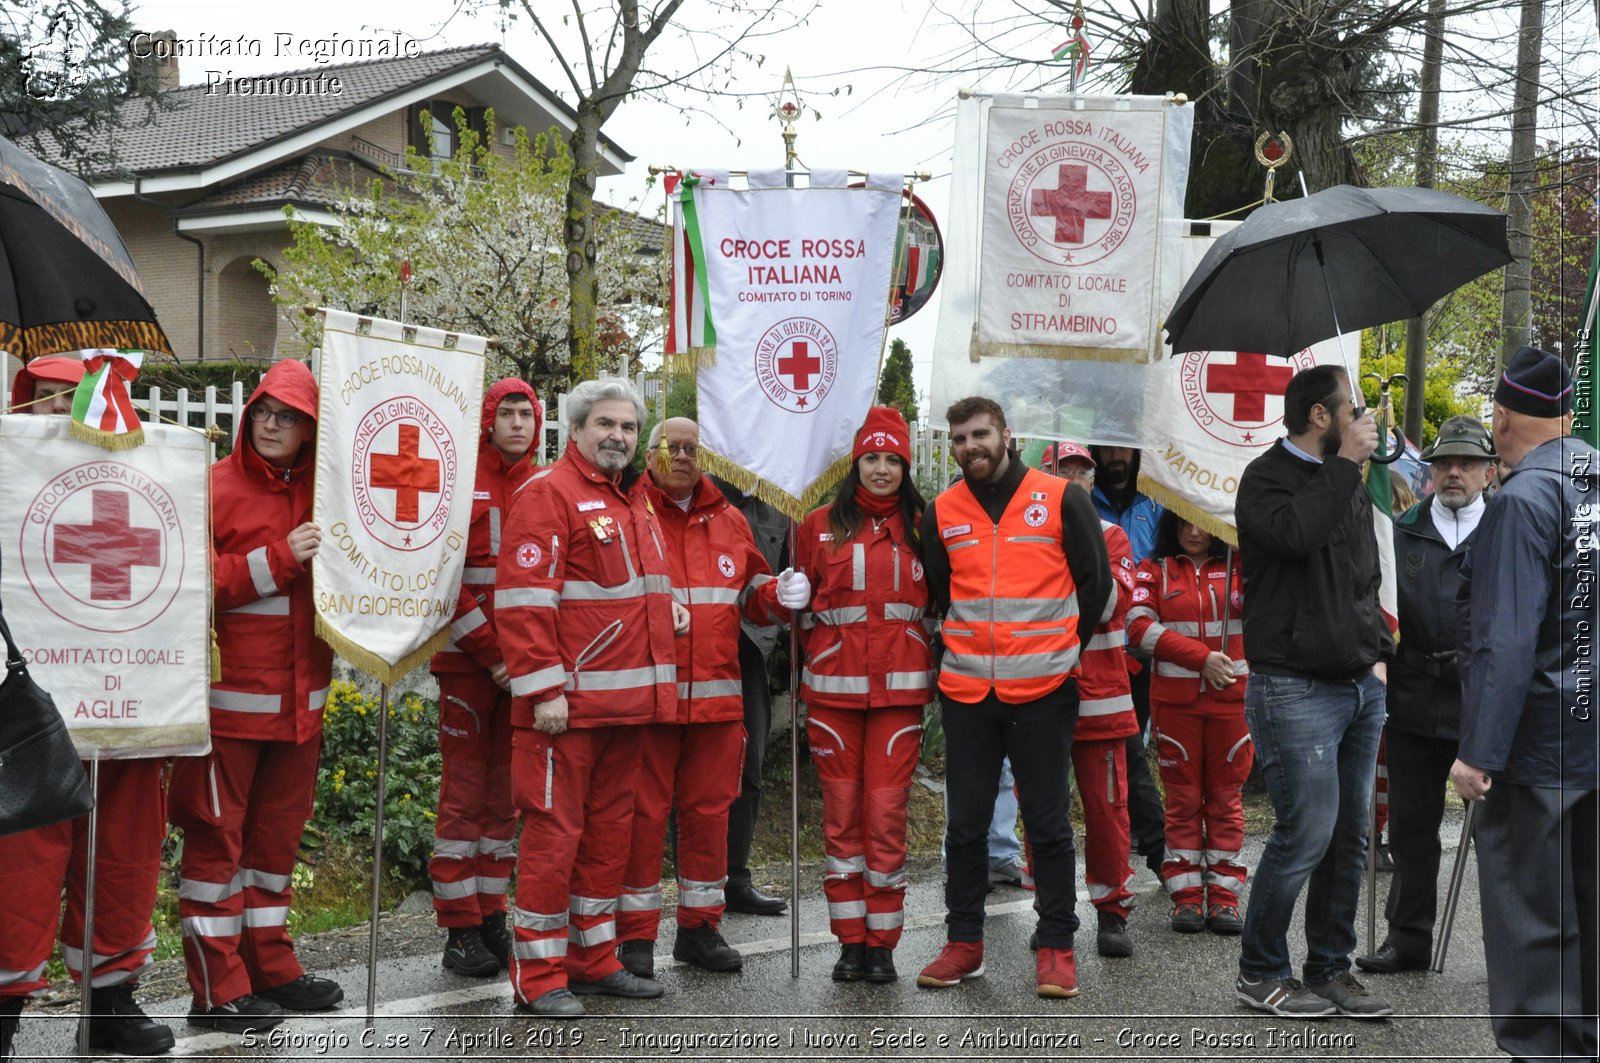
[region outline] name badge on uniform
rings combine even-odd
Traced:
[[[491,492],[487,491],[477,491],[475,490],[473,494],[473,500],[484,500],[486,501],[491,499]]]
[[[606,503],[604,500],[596,499],[594,500],[587,500],[578,502],[576,506],[578,512],[583,512],[595,510],[601,510],[606,508]]]
[[[972,527],[970,524],[962,524],[945,528],[941,530],[941,538],[948,539],[952,538],[958,535],[969,533]]]

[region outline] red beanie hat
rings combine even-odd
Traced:
[[[525,395],[531,402],[535,410],[534,447],[537,448],[544,425],[544,410],[532,386],[520,378],[510,377],[495,382],[485,394],[481,411],[481,429],[485,439],[492,433],[499,404],[509,395]]]
[[[910,433],[904,417],[897,409],[879,406],[870,408],[866,418],[858,433],[852,454],[852,461],[859,460],[862,455],[873,452],[884,452],[896,454],[908,468],[911,463]]]
[[[11,401],[13,407],[32,402],[35,397],[35,382],[42,381],[53,383],[77,385],[85,375],[82,359],[62,356],[45,356],[32,359],[20,369],[14,378]]]

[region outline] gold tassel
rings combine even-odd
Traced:
[[[216,683],[220,682],[222,677],[222,659],[214,627],[210,637],[210,662],[211,682]]]
[[[74,438],[109,451],[121,451],[135,448],[145,443],[145,435],[142,427],[129,432],[117,433],[107,432],[93,428],[76,420],[70,420],[69,431]]]
[[[392,686],[443,648],[449,642],[449,629],[445,628],[436,633],[424,644],[392,665],[375,653],[361,646],[331,626],[319,613],[315,619],[315,633],[341,657],[382,684]]]
[[[1161,505],[1177,514],[1179,518],[1205,530],[1232,546],[1238,547],[1238,530],[1163,485],[1153,481],[1141,472],[1137,484],[1137,489]]]
[[[1082,361],[1127,364],[1150,364],[1149,351],[1142,349],[1118,349],[1062,345],[1014,344],[974,340],[971,345],[971,360],[976,362],[983,357],[1010,358],[1025,358],[1060,361]]]

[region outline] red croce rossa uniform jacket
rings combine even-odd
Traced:
[[[511,681],[513,726],[533,727],[535,703],[566,695],[571,728],[647,723],[670,718],[676,709],[677,693],[670,573],[661,531],[646,494],[609,479],[582,455],[572,440],[562,458],[524,483],[514,496],[497,568],[494,616]]]
[[[243,418],[232,453],[212,466],[212,537],[214,552],[215,628],[222,663],[221,679],[210,687],[211,728],[215,735],[239,739],[303,742],[319,736],[331,677],[332,650],[314,634],[311,577],[308,568],[293,557],[286,540],[290,531],[311,518],[313,446],[307,444],[294,467],[280,470],[260,457],[250,443],[248,418]],[[272,366],[249,398],[251,405],[265,394],[313,419],[317,412],[317,388],[309,370],[299,362],[285,360]]]
[[[1125,624],[1135,586],[1135,570],[1129,538],[1120,526],[1102,520],[1101,525],[1111,569],[1113,592],[1107,603],[1107,610],[1080,654],[1078,684],[1080,703],[1074,737],[1084,741],[1123,738],[1137,733],[1139,729],[1132,701],[1126,649],[1127,639]]]
[[[526,395],[538,412],[533,437],[535,447],[543,429],[543,410],[531,386],[518,379],[498,380],[485,394],[466,560],[451,629],[451,642],[429,661],[432,673],[470,673],[493,668],[504,660],[495,629],[493,598],[503,527],[513,493],[538,470],[528,454],[511,463],[489,440],[499,404],[510,394]]]
[[[1243,702],[1246,684],[1242,679],[1219,691],[1203,687],[1200,671],[1210,651],[1222,652],[1222,627],[1227,589],[1226,560],[1209,557],[1198,570],[1188,555],[1175,555],[1160,560],[1149,559],[1139,564],[1132,608],[1128,614],[1128,637],[1132,644],[1142,646],[1154,654],[1151,699],[1173,704],[1190,704],[1203,694],[1207,699],[1222,702]],[[1229,657],[1240,663],[1243,655],[1241,577],[1236,559],[1231,590]]]
[[[743,514],[730,504],[714,484],[702,474],[685,512],[645,476],[639,485],[653,507],[664,533],[675,601],[689,609],[691,617],[688,633],[676,640],[677,701],[672,714],[656,717],[655,723],[690,724],[744,720],[744,709],[738,647],[741,615],[760,625],[785,622],[785,615],[762,604],[758,590],[774,579]]]
[[[836,549],[828,524],[831,505],[812,511],[801,522],[796,535],[795,568],[806,573],[814,589],[808,615],[802,617],[805,663],[801,678],[801,695],[810,706],[851,709],[924,705],[933,698],[932,651],[924,619],[929,599],[922,563],[909,543],[900,512],[876,522],[866,513],[856,537]],[[776,609],[776,582],[761,588],[768,609]]]

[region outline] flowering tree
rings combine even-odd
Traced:
[[[406,322],[498,338],[499,373],[515,372],[545,394],[564,389],[574,376],[569,357],[569,284],[564,243],[567,191],[574,165],[562,139],[541,135],[530,139],[520,128],[509,160],[489,148],[496,138],[491,113],[486,137],[471,131],[458,108],[459,146],[452,159],[431,161],[409,150],[405,168],[341,198],[335,209],[341,224],[331,227],[291,219],[292,244],[284,251],[282,269],[256,263],[273,283],[273,294],[308,344],[316,343],[321,324],[296,312],[308,303],[399,319],[404,288]],[[598,367],[632,371],[640,352],[657,338],[660,328],[658,263],[629,240],[629,229],[619,212],[600,207],[594,215]],[[410,282],[402,285],[402,262],[410,263]]]

